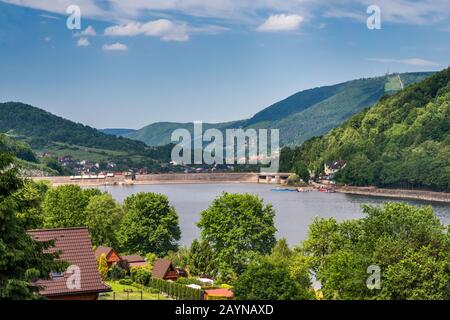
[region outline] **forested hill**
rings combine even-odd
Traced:
[[[14,102],[8,102],[6,103],[0,103],[0,133],[10,132],[15,135],[26,137],[27,142],[33,147],[38,147],[43,146],[51,142],[61,142],[76,145],[95,148],[125,151],[145,151],[146,145],[140,142],[103,133],[93,128],[60,117],[43,110],[26,104]]]
[[[262,110],[249,119],[226,123],[204,124],[204,129],[215,128],[223,131],[228,128],[251,128],[280,129],[281,145],[298,145],[312,137],[322,135],[339,125],[353,115],[376,102],[384,95],[390,95],[401,89],[401,83],[406,86],[420,81],[431,75],[430,71],[429,72],[406,73],[354,80],[334,85],[320,87],[301,91]],[[172,131],[177,128],[185,128],[192,131],[193,123],[179,123],[161,122],[152,124],[123,136],[142,141],[149,145],[160,145],[169,143]]]
[[[450,191],[450,67],[418,83],[410,86],[391,97],[384,98],[374,106],[356,115],[323,137],[311,139],[295,151],[295,155],[289,160],[289,149],[283,151],[284,167],[288,162],[302,161],[316,172],[322,172],[324,161],[344,159],[348,165],[335,177],[339,182],[357,185],[375,185],[384,187],[422,188],[446,191]]]
[[[129,168],[146,167],[158,170],[161,164],[170,162],[170,146],[150,147],[142,142],[104,133],[94,128],[65,119],[38,108],[26,104],[15,102],[0,103],[0,133],[5,133],[19,141],[23,141],[30,145],[34,151],[45,154],[49,153],[59,157],[71,154],[75,160],[104,161],[113,161],[119,164],[121,168]]]

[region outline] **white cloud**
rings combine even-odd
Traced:
[[[0,0],[3,2],[20,6],[32,8],[63,15],[66,15],[66,9],[71,5],[78,5],[82,10],[83,15],[95,18],[101,17],[105,17],[107,14],[107,12],[99,7],[94,0],[54,0],[50,1],[34,0]]]
[[[104,34],[108,36],[134,36],[141,35],[157,37],[165,41],[185,41],[189,40],[189,37],[187,24],[183,23],[175,22],[165,19],[160,19],[158,20],[150,21],[146,23],[134,22],[130,22],[126,24],[112,26],[105,29]]]
[[[52,38],[48,36],[44,38],[44,39],[45,42],[49,42],[53,39]]]
[[[90,44],[89,40],[86,38],[82,37],[80,38],[79,38],[77,42],[77,46],[82,47],[89,46]]]
[[[124,44],[117,42],[116,43],[110,44],[106,44],[102,46],[102,49],[106,51],[123,51],[128,50],[128,47]]]
[[[227,23],[242,26],[243,24],[254,26],[261,20],[262,13],[274,14],[282,12],[288,12],[292,15],[300,15],[309,21],[314,16],[352,19],[361,20],[367,17],[366,9],[369,5],[374,4],[374,0],[347,0],[341,1],[319,0],[210,0],[135,0],[131,1],[117,0],[54,0],[50,1],[36,0],[0,0],[0,1],[21,6],[37,9],[66,16],[66,8],[73,3],[81,7],[83,18],[96,18],[116,23],[121,22],[148,20],[149,14],[153,16],[157,15],[164,16],[169,19],[175,14],[181,14],[185,16],[219,19],[221,23],[226,21]],[[377,0],[375,4],[381,7],[382,21],[406,24],[447,26],[450,21],[450,0]]]
[[[86,28],[86,29],[81,32],[80,34],[84,36],[96,36],[97,33],[96,32],[94,28],[90,25]]]
[[[383,63],[395,63],[408,65],[421,66],[425,66],[429,67],[434,66],[440,66],[440,64],[436,62],[420,58],[397,59],[385,58],[370,58],[366,60],[373,61]]]
[[[280,14],[276,15],[271,15],[264,23],[257,28],[258,31],[288,31],[297,30],[302,22],[304,21],[304,17],[296,14]]]

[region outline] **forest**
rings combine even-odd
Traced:
[[[281,154],[281,170],[290,170],[296,162],[303,162],[317,177],[323,170],[323,166],[326,161],[344,160],[348,165],[335,176],[336,181],[340,183],[359,186],[375,185],[379,187],[427,189],[441,191],[450,191],[450,67],[416,84],[411,85],[394,95],[382,97],[379,102],[354,116],[342,125],[323,136],[310,139],[301,146],[294,149],[284,148]]]

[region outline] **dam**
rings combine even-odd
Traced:
[[[200,183],[246,183],[279,184],[286,184],[290,173],[251,173],[220,172],[216,173],[170,173],[158,174],[136,175],[116,175],[112,177],[77,179],[73,179],[73,177],[65,176],[33,177],[32,179],[36,181],[48,181],[55,186],[67,184],[73,184],[85,186],[112,185],[129,185],[162,184],[178,184],[187,183],[191,184]]]

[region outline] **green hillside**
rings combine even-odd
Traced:
[[[212,127],[222,130],[229,128],[269,128],[280,129],[281,145],[298,145],[312,137],[323,135],[331,129],[339,125],[353,115],[378,101],[383,95],[392,94],[401,89],[400,78],[404,86],[420,81],[432,73],[422,72],[424,73],[406,73],[398,75],[391,75],[373,78],[355,80],[339,84],[301,91],[289,97],[266,108],[249,119],[227,123],[209,124],[204,124],[204,130]],[[134,132],[125,135],[126,137],[142,141],[149,145],[162,145],[170,142],[170,138],[172,131],[178,128],[186,128],[191,130],[193,124],[185,123],[177,123],[162,122],[152,124]]]
[[[137,130],[134,129],[120,128],[107,128],[103,129],[98,130],[104,133],[117,136],[123,136],[125,135],[133,132]]]
[[[20,166],[22,173],[28,176],[33,175],[38,175],[35,173],[39,172],[40,175],[44,174],[53,175],[57,174],[58,172],[50,168],[45,164],[39,162],[38,158],[31,148],[28,144],[22,141],[18,141],[12,137],[4,134],[0,134],[0,152],[5,153],[9,153],[14,155],[16,164]]]
[[[167,144],[171,142],[171,135],[174,130],[179,129],[186,129],[190,131],[193,138],[193,123],[186,123],[164,122],[159,122],[147,126],[141,129],[125,135],[124,136],[128,138],[141,141],[145,143],[150,146],[159,146]],[[225,123],[219,123],[215,124],[209,123],[202,123],[203,131],[211,128],[215,128],[220,130],[224,130],[224,129],[238,126],[238,122],[229,122]]]
[[[391,97],[384,98],[371,108],[359,113],[323,137],[311,139],[295,150],[295,155],[291,158],[287,157],[288,149],[283,150],[284,166],[288,166],[299,160],[307,164],[309,168],[318,173],[322,171],[324,162],[342,159],[347,162],[346,167],[335,177],[337,181],[355,185],[374,185],[386,187],[420,188],[450,191],[450,67],[418,83],[410,86]]]
[[[11,136],[30,145],[34,151],[41,153],[50,153],[58,156],[71,155],[76,160],[88,160],[98,162],[111,160],[119,164],[119,168],[132,168],[145,167],[158,169],[162,163],[170,162],[170,150],[168,146],[155,148],[138,141],[103,133],[95,129],[57,116],[38,108],[21,103],[13,102],[7,103],[0,103],[0,133],[7,133]]]

